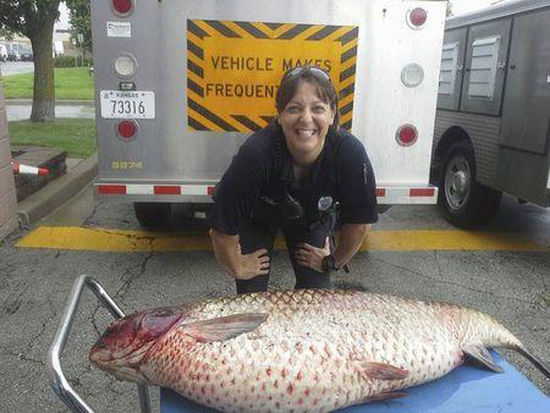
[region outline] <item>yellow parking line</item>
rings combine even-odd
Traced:
[[[529,240],[517,233],[477,231],[451,230],[395,230],[393,231],[371,231],[363,244],[361,250],[385,250],[406,251],[429,250],[490,250],[513,251],[550,251],[550,247]]]
[[[16,247],[27,248],[39,248],[117,252],[148,251],[160,252],[209,250],[211,247],[207,232],[176,233],[73,227],[39,227],[17,243]],[[550,247],[529,240],[516,233],[450,230],[374,230],[369,233],[360,250],[367,251],[409,251],[432,250],[491,250],[514,251],[550,251]],[[278,238],[275,246],[278,250],[284,248],[284,242]]]

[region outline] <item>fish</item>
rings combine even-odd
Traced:
[[[233,412],[327,412],[358,404],[406,397],[404,389],[440,378],[471,357],[496,373],[503,370],[495,364],[487,348],[495,347],[513,349],[525,356],[549,378],[550,372],[547,366],[529,352],[516,336],[489,315],[458,305],[349,290],[305,289],[252,293],[213,299],[185,305],[140,311],[111,323],[90,351],[89,358],[92,364],[122,380],[168,388],[195,402],[220,411]]]

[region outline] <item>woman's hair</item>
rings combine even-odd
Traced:
[[[283,75],[276,97],[276,108],[278,113],[282,112],[286,106],[294,96],[298,88],[300,82],[304,81],[309,83],[315,85],[318,97],[324,102],[329,105],[335,114],[334,121],[329,130],[335,130],[338,128],[340,116],[338,109],[338,96],[327,72],[317,67],[307,66],[298,66],[289,70]]]

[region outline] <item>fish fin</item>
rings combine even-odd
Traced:
[[[400,380],[404,379],[409,376],[409,371],[389,364],[377,362],[372,362],[368,361],[361,364],[362,373],[372,379],[387,380]]]
[[[502,373],[504,371],[500,366],[496,365],[491,355],[487,349],[482,346],[472,345],[468,345],[462,348],[463,352],[491,370],[498,373]]]
[[[524,348],[521,347],[516,349],[517,351],[533,363],[537,369],[539,369],[546,377],[550,378],[550,366],[547,365],[542,361],[537,358]]]
[[[371,396],[368,397],[365,402],[373,402],[387,400],[399,398],[403,398],[409,396],[409,394],[404,392],[383,392],[385,393],[381,393]]]
[[[191,336],[200,342],[223,341],[254,330],[267,319],[268,313],[243,313],[207,320],[194,322],[181,326],[182,332]]]

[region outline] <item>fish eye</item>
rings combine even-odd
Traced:
[[[121,329],[122,323],[117,321],[114,321],[109,324],[105,332],[105,334],[111,334],[115,333]]]

